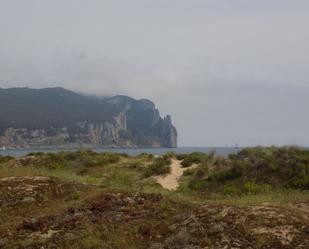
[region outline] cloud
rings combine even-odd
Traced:
[[[78,0],[48,0],[43,2],[38,0],[19,1],[15,0],[3,0],[0,11],[0,87],[23,86],[42,87],[59,85],[73,90],[104,95],[125,94],[138,98],[149,98],[154,100],[163,114],[171,113],[180,135],[180,145],[230,145],[236,142],[243,144],[278,144],[295,143],[304,145],[309,144],[309,137],[305,132],[309,122],[307,116],[309,77],[309,31],[306,26],[309,21],[309,2],[302,0],[267,0],[256,1],[234,0],[159,0],[155,1],[145,0],[99,0],[86,1]]]

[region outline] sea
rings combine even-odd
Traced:
[[[90,150],[100,153],[106,152],[123,153],[130,155],[138,155],[142,153],[147,153],[156,155],[160,155],[164,154],[168,152],[173,152],[177,154],[186,154],[194,152],[199,152],[208,153],[214,151],[216,155],[227,156],[235,153],[240,149],[231,147],[189,147],[167,148],[109,148],[95,147]],[[62,151],[75,151],[79,149],[9,149],[5,150],[0,150],[0,156],[6,156],[21,157],[33,152],[56,153]]]

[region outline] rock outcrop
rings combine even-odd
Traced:
[[[173,125],[169,115],[161,119],[159,112],[151,101],[144,99],[138,100],[125,96],[106,97],[102,98],[90,96],[86,96],[69,91],[62,88],[37,89],[21,88],[13,88],[9,89],[0,89],[0,147],[14,148],[53,147],[85,147],[96,146],[119,147],[177,147],[177,133],[176,129]]]

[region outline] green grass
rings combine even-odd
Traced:
[[[266,193],[256,194],[250,194],[238,196],[229,196],[217,194],[214,194],[208,198],[208,202],[221,204],[232,205],[239,205],[243,206],[250,205],[269,204],[280,205],[286,205],[287,203],[303,201],[309,201],[309,191],[289,190],[284,190],[280,189],[276,190],[270,191]]]
[[[233,155],[228,158],[224,158],[210,154],[193,153],[188,156],[180,155],[182,159],[200,157],[200,162],[197,168],[186,170],[181,180],[179,189],[175,192],[165,190],[150,176],[167,174],[170,170],[170,157],[175,157],[173,153],[157,158],[145,153],[135,157],[120,154],[106,153],[97,153],[89,151],[65,152],[54,154],[31,154],[31,156],[16,160],[12,159],[0,163],[0,177],[21,176],[42,176],[55,177],[65,180],[95,185],[109,190],[138,191],[161,194],[170,198],[181,198],[197,202],[211,201],[239,203],[285,202],[308,199],[307,181],[309,160],[308,151],[297,148],[257,148],[243,149],[237,155]],[[275,166],[278,162],[282,164],[280,169]]]

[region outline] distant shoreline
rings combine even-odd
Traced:
[[[151,154],[160,155],[164,154],[168,152],[173,152],[177,154],[188,154],[193,152],[197,152],[208,153],[214,151],[217,155],[227,156],[238,151],[232,147],[187,147],[182,147],[173,148],[151,147],[141,147],[137,148],[133,147],[124,148],[116,147],[104,147],[70,148],[50,148],[46,149],[40,148],[35,149],[31,148],[23,149],[10,149],[3,151],[0,150],[0,155],[5,156],[9,156],[20,157],[28,154],[32,152],[34,153],[36,152],[55,153],[63,151],[88,150],[86,149],[92,150],[99,153],[103,152],[124,153],[130,155],[137,155],[143,153],[147,153]]]

